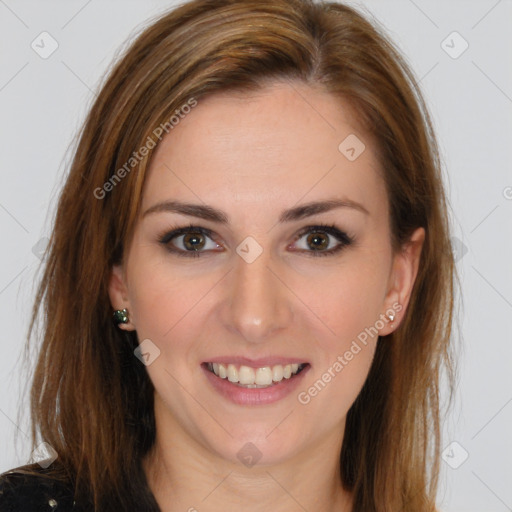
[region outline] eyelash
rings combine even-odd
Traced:
[[[353,237],[340,230],[333,224],[318,224],[305,227],[297,234],[294,242],[301,239],[306,234],[318,232],[330,235],[337,239],[340,244],[331,249],[323,251],[314,251],[300,250],[309,254],[314,257],[319,257],[332,255],[353,244],[355,240]],[[159,235],[158,241],[168,249],[172,253],[180,257],[200,257],[201,253],[205,253],[208,251],[189,251],[177,249],[168,244],[176,237],[190,233],[197,233],[212,238],[213,230],[190,224],[188,226],[172,228]]]

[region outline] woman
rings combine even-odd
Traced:
[[[54,456],[2,475],[1,510],[224,510],[384,511],[434,511],[440,452],[439,378],[444,367],[453,390],[453,359],[449,346],[453,306],[454,268],[437,146],[426,108],[410,71],[391,43],[353,9],[338,3],[316,3],[305,0],[195,0],[173,10],[145,29],[111,72],[87,118],[60,201],[32,322],[44,314],[43,339],[31,392],[34,447],[44,443]]]

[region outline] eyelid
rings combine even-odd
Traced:
[[[333,224],[317,224],[315,225],[309,225],[301,229],[295,236],[295,240],[302,238],[305,234],[317,232],[327,233],[337,239],[339,242],[349,244],[354,242],[354,238]]]
[[[318,251],[302,249],[293,251],[298,252],[305,253],[311,256],[327,256],[333,254],[354,243],[355,238],[337,227],[335,224],[316,224],[314,225],[308,225],[302,228],[294,237],[293,243],[301,239],[304,235],[316,232],[325,233],[335,238],[338,242],[337,246],[328,250]],[[212,252],[212,250],[187,251],[170,246],[171,240],[188,233],[199,233],[205,235],[217,244],[219,244],[215,239],[213,230],[200,226],[190,224],[190,225],[178,227],[172,227],[168,229],[158,237],[158,241],[165,246],[170,252],[179,256],[192,257],[198,257]],[[223,251],[213,251],[217,253]]]
[[[171,241],[174,239],[189,233],[199,233],[209,238],[218,245],[213,236],[214,232],[210,229],[203,227],[191,224],[187,226],[173,227],[163,232],[158,238],[158,241],[167,248],[168,251],[178,256],[189,257],[197,257],[207,254],[213,250],[211,249],[204,251],[188,251],[171,246]],[[214,251],[218,253],[222,251]]]
[[[171,239],[181,235],[186,234],[190,232],[198,232],[212,238],[213,232],[212,230],[204,227],[196,226],[191,224],[187,226],[176,227],[172,227],[164,232],[163,234],[158,237],[160,242],[164,243],[168,243]]]

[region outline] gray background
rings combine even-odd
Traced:
[[[447,191],[453,211],[453,232],[463,290],[459,319],[460,335],[459,380],[455,405],[444,426],[442,481],[439,497],[441,509],[447,512],[499,512],[512,510],[512,345],[511,341],[512,295],[511,249],[512,179],[510,164],[512,97],[512,4],[510,0],[437,1],[415,0],[350,2],[378,20],[409,60],[426,95],[441,145]],[[49,218],[70,159],[69,146],[91,102],[100,79],[120,46],[129,42],[146,21],[174,4],[170,1],[30,1],[0,0],[0,121],[1,161],[0,216],[1,241],[0,262],[0,319],[1,325],[0,392],[0,472],[25,463],[29,457],[26,387],[27,374],[23,372],[23,349],[39,260],[37,253],[49,231]],[[50,51],[52,40],[40,34],[46,30],[59,46],[53,54],[44,59],[31,46],[33,40],[39,52]]]

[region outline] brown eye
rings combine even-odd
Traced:
[[[197,257],[213,251],[218,252],[223,248],[212,239],[213,232],[208,229],[191,225],[175,229],[161,235],[158,240],[162,244],[172,253],[178,256],[193,257]]]
[[[158,241],[172,253],[178,256],[197,257],[214,252],[223,252],[222,246],[212,239],[213,233],[208,229],[191,225],[186,227],[174,229],[160,236]],[[334,226],[324,225],[308,226],[297,236],[294,250],[313,256],[324,256],[332,255],[353,244],[354,239]]]
[[[324,256],[333,255],[338,252],[354,243],[354,239],[346,233],[340,230],[335,225],[317,225],[313,226],[309,226],[302,230],[297,236],[294,248],[309,256]]]
[[[329,238],[325,234],[319,233],[310,233],[306,240],[309,247],[315,250],[321,250],[327,248],[329,244]]]
[[[198,250],[203,248],[205,244],[204,236],[200,233],[188,233],[183,236],[183,243],[184,247],[188,250]]]

